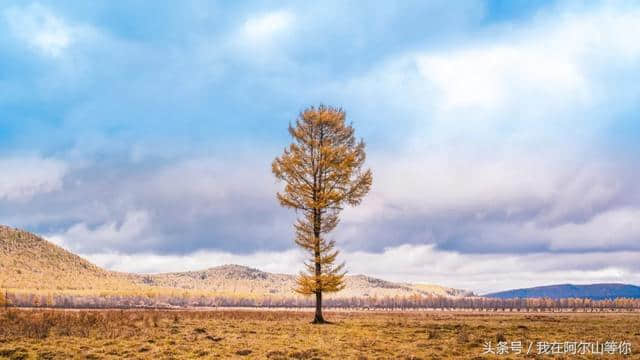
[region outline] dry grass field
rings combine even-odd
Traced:
[[[640,359],[640,314],[620,314],[613,313],[495,314],[436,312],[327,312],[326,317],[335,323],[321,326],[308,324],[312,314],[305,311],[216,310],[210,311],[142,311],[138,310],[76,311],[13,310],[0,312],[0,358],[17,359],[166,359],[205,358],[313,359],[336,358],[361,359],[487,359],[551,358],[553,355],[541,355],[536,352],[538,342],[584,342],[629,341],[632,355],[609,354],[597,355],[563,354],[554,358],[577,359],[581,358]],[[519,340],[522,344],[522,354],[483,354],[486,342],[491,342],[493,349],[500,341],[510,345]],[[526,354],[529,343],[533,343],[531,354]]]

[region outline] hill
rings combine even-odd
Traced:
[[[602,284],[579,285],[567,284],[544,286],[511,290],[493,293],[484,295],[485,297],[502,298],[537,298],[546,297],[555,299],[564,298],[588,298],[593,300],[614,299],[619,297],[630,298],[640,298],[640,287],[626,284],[608,283],[600,283]]]
[[[290,296],[294,294],[292,290],[295,286],[295,276],[288,274],[278,274],[270,273],[240,265],[224,265],[204,270],[184,272],[142,275],[136,276],[136,281],[141,284],[167,288],[176,288],[194,290],[205,290],[225,293],[258,295],[265,294],[277,296]],[[462,296],[471,295],[472,293],[462,290],[448,288],[436,285],[427,285],[396,283],[362,275],[345,276],[346,289],[336,294],[329,294],[338,297],[409,296],[414,294],[427,295],[454,296]]]
[[[406,284],[409,286],[417,290],[429,293],[440,296],[451,297],[460,297],[475,296],[475,294],[471,291],[460,289],[453,288],[430,284]]]
[[[85,294],[98,294],[102,292],[119,293],[173,293],[186,290],[201,294],[216,294],[253,297],[268,296],[290,297],[295,295],[292,291],[295,284],[295,276],[288,274],[276,274],[238,265],[225,265],[199,271],[194,271],[154,274],[131,274],[105,270],[74,254],[55,245],[40,237],[25,231],[0,225],[0,284],[3,288],[25,292],[77,292]],[[339,297],[369,297],[425,295],[436,295],[452,297],[472,295],[470,292],[433,285],[397,283],[361,275],[346,276],[346,289],[332,296]]]
[[[103,269],[78,256],[67,251],[35,235],[28,232],[0,225],[0,285],[7,289],[60,290],[98,290],[111,289],[130,290],[139,287],[130,280],[126,274],[109,271]]]

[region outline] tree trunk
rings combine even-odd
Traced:
[[[322,273],[320,257],[320,220],[321,215],[316,212],[314,214],[314,226],[315,248],[314,250],[315,254],[315,265],[316,287],[316,307],[314,319],[312,323],[317,324],[321,324],[326,323],[322,315],[322,292],[321,275]]]
[[[319,231],[315,231],[316,235],[315,263],[315,268],[316,284],[317,288],[315,293],[316,295],[316,307],[314,321],[311,323],[318,324],[326,323],[322,315],[322,284],[320,283],[321,275],[320,251],[319,240]]]
[[[316,306],[315,315],[314,319],[312,323],[317,324],[321,324],[325,323],[325,321],[322,315],[322,292],[318,291],[317,293],[316,291]]]

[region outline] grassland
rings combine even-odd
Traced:
[[[309,324],[310,314],[304,311],[226,310],[204,311],[143,311],[139,310],[83,311],[10,310],[0,312],[0,358],[19,359],[117,359],[121,358],[146,359],[221,358],[300,359],[346,358],[353,359],[469,359],[495,358],[504,359],[535,358],[551,358],[551,355],[535,355],[535,345],[531,355],[483,355],[485,342],[522,341],[525,352],[527,343],[541,341],[554,342],[575,341],[604,342],[609,340],[628,341],[631,345],[632,355],[564,355],[568,359],[581,358],[640,359],[640,314],[601,313],[510,314],[494,314],[438,312],[327,312],[327,317],[335,323],[321,326]]]

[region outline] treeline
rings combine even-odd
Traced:
[[[552,311],[582,311],[586,312],[609,311],[640,311],[640,299],[621,298],[600,300],[577,298],[554,299],[550,298],[527,298],[507,299],[476,297],[465,297],[453,298],[449,297],[412,295],[404,296],[329,298],[325,300],[325,308],[332,308],[382,310],[408,310],[429,309],[454,310],[547,312]],[[3,292],[0,296],[0,306],[11,307],[89,308],[175,308],[198,307],[254,307],[277,308],[298,308],[315,306],[312,297],[258,297],[220,296],[193,296],[186,293],[179,295],[172,294],[108,295],[103,296],[63,294],[35,294]]]

